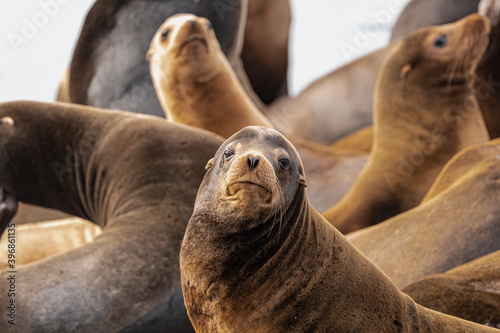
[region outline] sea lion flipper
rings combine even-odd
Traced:
[[[14,216],[16,214],[18,205],[17,200],[11,195],[6,192],[3,187],[0,187],[0,235],[4,231],[8,224]]]

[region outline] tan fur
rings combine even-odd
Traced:
[[[162,25],[153,39],[148,56],[150,61],[151,73],[157,94],[169,120],[209,130],[225,137],[232,135],[234,131],[226,131],[228,127],[238,129],[251,125],[273,126],[253,104],[238,80],[222,51],[213,31],[208,29],[209,21],[192,15],[181,14],[171,17]],[[202,41],[196,41],[187,46],[185,50],[180,47],[190,38],[199,37]],[[242,104],[253,105],[244,113],[239,111],[237,107]],[[170,30],[169,35],[165,41],[162,40],[162,31]],[[195,22],[194,28],[190,22]],[[193,61],[198,65],[193,67]],[[236,95],[233,90],[237,91]]]
[[[451,159],[438,176],[422,203],[417,207],[374,226],[349,234],[348,239],[391,278],[400,289],[426,276],[443,272],[500,249],[500,207],[497,200],[500,195],[500,165],[499,161],[500,151],[500,139],[492,141],[463,150]]]
[[[375,224],[418,205],[447,161],[461,149],[489,139],[472,86],[474,78],[473,72],[488,43],[489,24],[485,18],[475,14],[453,24],[422,29],[412,34],[396,45],[379,76],[375,98],[374,137],[372,152],[365,168],[350,192],[336,205],[325,212],[324,216],[342,232],[346,233]],[[434,48],[434,42],[443,35],[447,35],[447,44],[441,48]],[[410,71],[401,78],[401,68]],[[406,67],[411,62],[411,68]]]
[[[91,241],[102,232],[101,228],[94,224],[79,218],[70,218],[66,219],[18,225],[15,230],[16,236],[16,266],[24,265],[38,261],[59,254],[65,253]],[[8,234],[4,233],[0,239],[0,258],[8,258]],[[8,262],[2,260],[0,263],[0,271],[4,270],[8,270]]]
[[[354,151],[359,151],[367,153],[370,153],[372,147],[373,141],[373,126],[368,126],[357,131],[335,142],[330,146],[338,149],[342,149]]]

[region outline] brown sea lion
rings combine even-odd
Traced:
[[[489,255],[485,256],[441,274],[433,275],[422,279],[406,287],[403,291],[413,298],[417,303],[440,312],[448,314],[485,325],[500,328],[500,250]]]
[[[272,104],[267,115],[280,130],[290,135],[299,137],[325,144],[331,144],[345,136],[372,123],[373,97],[377,74],[391,48],[391,44],[381,49],[373,52],[335,70],[319,79],[310,85],[296,97],[284,97]],[[440,25],[450,23],[476,11],[478,0],[465,1],[447,0],[412,0],[394,28],[392,41],[420,27],[432,25]],[[415,12],[425,11],[425,15],[411,15]],[[388,6],[399,5],[394,2],[390,2]]]
[[[392,281],[354,247],[310,205],[306,191],[304,170],[297,151],[278,131],[262,127],[248,127],[228,139],[207,164],[207,172],[198,193],[193,214],[188,224],[180,253],[181,276],[185,303],[193,326],[200,332],[497,332],[499,331],[426,309],[398,290]]]
[[[17,254],[15,258],[16,266],[23,265],[47,258],[53,255],[60,254],[76,248],[92,240],[101,233],[101,228],[93,223],[77,218],[67,218],[67,219],[48,221],[36,223],[29,223],[16,226],[15,232],[16,236],[16,250]],[[0,239],[0,258],[8,258],[8,233],[4,233]],[[1,260],[0,263],[0,271],[8,271],[8,262]]]
[[[340,232],[346,233],[372,225],[412,208],[420,203],[446,162],[462,149],[489,139],[473,89],[475,68],[488,44],[489,22],[485,17],[473,14],[453,24],[424,28],[409,35],[395,46],[379,75],[375,97],[374,124],[374,141],[369,161],[355,184],[342,200],[323,214]]]
[[[69,69],[69,95],[73,103],[145,113],[165,117],[158,101],[152,84],[147,63],[144,58],[151,39],[158,28],[166,18],[179,13],[192,13],[209,18],[213,22],[213,26],[224,52],[233,63],[238,64],[242,46],[247,9],[247,0],[197,1],[174,0],[148,1],[137,0],[125,1],[115,1],[97,0],[87,14],[75,48]]]
[[[209,130],[224,137],[228,137],[238,130],[250,124],[272,127],[271,123],[256,107],[247,108],[247,112],[231,112],[240,105],[253,105],[251,100],[245,92],[237,77],[220,47],[210,22],[206,19],[190,14],[179,14],[171,17],[162,24],[152,40],[147,56],[150,63],[150,70],[158,97],[168,119],[175,122]]]
[[[210,133],[163,121],[155,117],[61,103],[12,102],[0,104],[0,119],[9,119],[8,126],[4,121],[0,126],[0,185],[10,197],[20,201],[60,210],[88,220],[102,227],[103,231],[96,239],[74,250],[22,267],[16,267],[15,296],[16,311],[15,328],[22,332],[60,331],[125,332],[181,332],[192,331],[182,300],[178,256],[181,242],[204,171],[203,167],[223,141]],[[0,331],[7,331],[13,326],[3,319],[0,323]],[[0,304],[8,304],[12,298],[2,292],[0,296]],[[0,273],[0,280],[5,281],[12,274],[4,271]],[[4,210],[0,203],[0,222]]]
[[[151,72],[158,96],[170,120],[208,130],[227,138],[242,128],[252,125],[273,126],[262,114],[247,95],[223,55],[207,20],[184,14],[167,19],[153,39],[147,56],[150,60]],[[293,141],[300,153],[310,178],[310,189],[312,204],[318,209],[327,209],[331,204],[329,200],[338,201],[345,194],[356,179],[367,158],[366,154],[339,151],[317,144],[294,139]]]
[[[149,1],[136,0],[126,1],[115,1],[97,0],[87,15],[75,48],[69,71],[68,85],[59,90],[69,92],[70,102],[94,106],[119,109],[156,115],[165,117],[153,88],[147,64],[144,60],[144,55],[155,32],[167,17],[180,13],[190,13],[209,18],[222,48],[248,92],[260,107],[259,100],[253,92],[250,82],[263,100],[269,102],[286,92],[288,53],[288,27],[290,23],[289,6],[288,1],[236,0],[219,0],[197,1],[173,0]],[[250,77],[250,81],[241,63],[240,54],[243,58],[245,67]],[[266,34],[266,41],[259,40],[263,30]],[[244,40],[248,45],[241,55]],[[245,28],[248,6],[248,19],[249,25]],[[275,45],[272,49],[268,49],[268,44]],[[262,54],[269,55],[263,59]]]
[[[500,193],[500,160],[500,140],[498,139],[462,151],[452,158],[444,168],[420,205],[415,208],[372,227],[361,230],[348,235],[349,240],[392,279],[398,287],[402,288],[428,275],[441,273],[485,255],[500,250],[500,208],[498,204]]]

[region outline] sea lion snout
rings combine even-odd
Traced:
[[[257,166],[260,160],[260,157],[252,155],[249,155],[247,158],[247,162],[249,166],[251,172],[252,171],[257,167]]]
[[[242,192],[247,200],[246,196],[253,197],[255,196],[268,203],[271,201],[276,187],[276,176],[272,164],[262,155],[256,152],[247,152],[236,159],[232,164],[228,173],[227,183],[227,190],[226,192],[229,197],[233,197]]]
[[[6,116],[1,118],[0,119],[0,125],[11,127],[15,125],[15,121],[10,117]]]

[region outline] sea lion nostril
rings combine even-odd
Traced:
[[[196,21],[194,20],[190,20],[189,23],[190,23],[192,28],[195,28],[196,26]]]
[[[260,159],[254,156],[248,156],[247,160],[248,166],[249,164],[250,171],[252,171],[256,168],[258,164]]]

